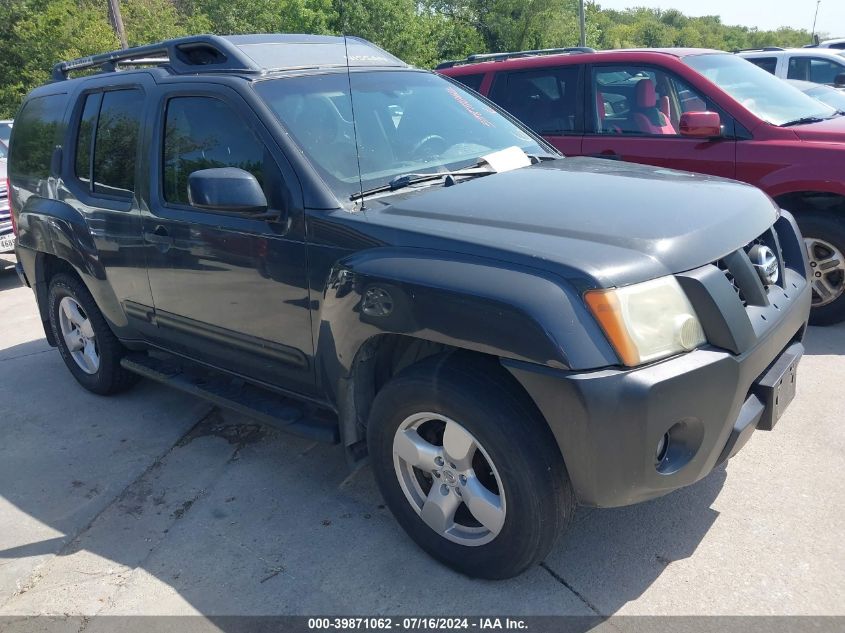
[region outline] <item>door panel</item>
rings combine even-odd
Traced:
[[[161,97],[159,129],[164,140],[153,166],[159,189],[150,193],[149,213],[144,216],[144,237],[147,244],[149,276],[155,308],[155,343],[231,371],[288,389],[307,392],[313,389],[312,349],[306,255],[302,211],[288,187],[265,133],[235,92],[207,94],[172,94]],[[189,206],[187,179],[194,170],[234,166],[253,173],[262,185],[271,210],[280,211],[279,221],[269,221],[235,213],[214,213]]]
[[[77,97],[71,116],[69,141],[62,156],[64,177],[58,184],[58,197],[84,215],[95,244],[98,258],[105,271],[113,298],[98,298],[117,335],[125,339],[140,339],[144,323],[133,318],[136,312],[150,312],[152,299],[148,282],[142,237],[141,213],[135,192],[137,167],[142,151],[139,147],[144,127],[143,114],[152,81],[139,77],[139,85],[123,86],[117,90],[105,80],[86,82],[86,92]],[[120,305],[113,308],[108,304],[115,300]]]
[[[594,66],[590,74],[590,89],[588,101],[592,106],[590,126],[594,132],[583,137],[582,151],[584,155],[612,158],[670,168],[704,173],[731,178],[735,177],[735,162],[736,142],[733,137],[733,121],[713,104],[677,77],[657,68],[642,66]],[[703,110],[718,111],[723,121],[724,137],[714,140],[683,137],[678,133],[680,117],[683,113]]]

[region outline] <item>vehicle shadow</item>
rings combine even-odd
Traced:
[[[845,323],[838,323],[840,324],[822,327],[809,327],[804,341],[805,353],[812,355],[840,355],[845,354]]]
[[[720,514],[711,507],[727,480],[726,465],[722,465],[695,484],[655,500],[624,508],[604,509],[580,509],[572,527],[543,565],[589,600],[591,610],[603,616],[612,615],[627,603],[641,596],[670,564],[691,557]]]
[[[11,414],[0,417],[0,496],[14,507],[18,523],[43,526],[27,534],[0,536],[0,614],[9,594],[3,592],[7,563],[38,562],[43,579],[11,603],[12,608],[33,614],[49,607],[57,590],[67,595],[63,604],[84,613],[109,601],[100,568],[117,566],[128,580],[121,590],[135,599],[111,608],[108,614],[200,612],[223,630],[235,630],[244,623],[216,616],[327,613],[368,615],[422,613],[433,614],[609,615],[647,590],[671,562],[691,556],[719,514],[711,506],[727,478],[723,467],[690,488],[633,508],[579,511],[570,532],[560,540],[546,562],[517,578],[500,582],[477,581],[458,575],[430,559],[407,538],[384,507],[368,466],[350,476],[341,450],[285,435],[147,381],[121,396],[102,398],[83,391],[72,379],[55,350],[45,350],[41,339],[0,350],[0,397]],[[431,592],[431,585],[451,587],[450,592]]]
[[[20,280],[14,268],[13,264],[9,263],[2,259],[0,259],[0,291],[8,290],[9,289],[19,287],[21,284]]]

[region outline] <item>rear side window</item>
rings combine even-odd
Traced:
[[[761,68],[772,74],[776,74],[777,58],[773,57],[763,57],[759,58],[746,58],[747,60]]]
[[[279,208],[279,192],[274,190],[281,178],[278,168],[264,145],[237,112],[221,100],[211,97],[174,97],[167,102],[163,154],[163,191],[165,200],[170,203],[188,205],[188,177],[194,171],[212,168],[231,167],[240,168],[253,174],[262,186],[272,207]]]
[[[576,114],[578,102],[578,91],[577,87],[579,70],[576,65],[562,68],[545,68],[537,70],[507,73],[498,75],[491,93],[491,98],[540,135],[559,135],[574,132],[576,128]]]
[[[53,153],[57,145],[61,143],[63,117],[66,105],[67,94],[59,94],[33,98],[27,102],[15,121],[14,136],[9,162],[10,173],[13,178],[34,181],[45,180],[49,177]]]
[[[75,174],[78,179],[87,184],[90,192],[91,160],[94,136],[94,129],[96,125],[102,99],[102,93],[95,93],[87,96],[85,102],[80,123],[75,153]]]
[[[93,192],[131,198],[135,184],[135,169],[141,116],[143,109],[143,93],[136,89],[103,92],[96,129],[93,151]]]
[[[480,88],[484,78],[484,74],[482,73],[480,74],[475,74],[458,76],[454,76],[453,78],[469,88],[476,91],[480,91]]]

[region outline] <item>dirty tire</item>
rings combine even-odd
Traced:
[[[809,238],[818,238],[834,247],[840,255],[845,254],[845,221],[841,217],[830,214],[814,212],[805,212],[797,216],[798,224],[805,241]],[[845,262],[840,262],[839,270],[833,273],[834,281],[838,282],[837,288],[841,293],[836,299],[824,305],[816,305],[817,294],[813,296],[814,303],[810,315],[810,325],[831,325],[845,321],[845,277],[842,268]],[[811,283],[814,275],[819,269],[810,269]]]
[[[379,391],[372,407],[367,430],[368,447],[376,480],[387,505],[403,528],[419,546],[436,559],[459,572],[473,577],[501,579],[515,576],[543,560],[574,514],[575,500],[563,461],[552,433],[533,404],[498,363],[455,354],[431,357],[404,370]],[[403,484],[394,460],[394,439],[399,429],[420,412],[439,415],[459,423],[477,442],[497,473],[503,492],[504,519],[492,540],[471,545],[455,542],[437,531],[422,519],[419,504],[414,506],[406,493],[408,480]],[[431,478],[433,487],[443,482],[447,473],[441,472],[438,479]],[[466,488],[460,502],[467,499]]]
[[[137,382],[138,376],[127,371],[119,363],[126,351],[110,329],[86,286],[77,277],[64,273],[60,273],[51,278],[48,293],[50,327],[64,362],[77,381],[86,389],[96,394],[107,395],[123,391]],[[93,331],[99,358],[99,368],[93,373],[86,373],[73,357],[61,329],[59,312],[61,301],[69,296],[81,307],[90,323]]]

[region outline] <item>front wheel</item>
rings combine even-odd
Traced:
[[[812,307],[809,322],[814,325],[831,325],[845,320],[845,225],[841,219],[823,214],[812,213],[799,216],[799,225],[803,235],[810,265],[810,281],[812,289]]]
[[[438,356],[410,367],[389,382],[376,396],[368,426],[368,443],[376,480],[390,510],[409,535],[429,554],[456,570],[470,576],[486,578],[509,578],[542,561],[574,512],[574,498],[559,451],[550,430],[531,405],[514,388],[494,362],[487,368],[453,362]]]

